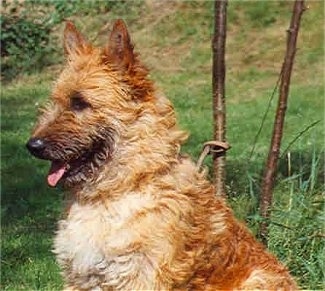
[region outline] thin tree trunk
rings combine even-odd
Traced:
[[[226,22],[227,0],[215,0],[215,19],[214,34],[212,46],[213,52],[213,78],[212,82],[213,90],[213,107],[214,129],[214,140],[221,142],[225,142],[226,127],[225,114],[225,53],[226,31]],[[214,152],[213,157],[214,177],[217,194],[225,196],[225,151],[221,152]]]
[[[290,83],[291,74],[295,55],[297,38],[302,14],[305,9],[304,4],[304,0],[296,0],[294,4],[290,26],[287,32],[288,32],[286,52],[283,64],[282,71],[281,81],[279,89],[279,97],[273,130],[272,138],[268,156],[264,171],[261,190],[260,209],[260,215],[262,216],[263,220],[260,225],[260,229],[259,231],[260,237],[264,244],[267,244],[269,219],[270,219],[274,182],[280,150],[284,122]]]

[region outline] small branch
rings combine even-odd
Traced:
[[[281,141],[283,133],[283,128],[288,97],[291,75],[296,49],[297,38],[302,14],[305,9],[304,4],[304,0],[296,0],[294,4],[290,26],[287,32],[288,34],[286,52],[282,69],[282,76],[280,86],[279,99],[275,118],[271,143],[262,181],[260,205],[260,215],[265,219],[260,225],[260,237],[265,244],[267,244],[268,228],[268,223],[270,216],[270,209],[272,204],[274,181],[280,149]]]
[[[318,124],[321,120],[318,120],[312,123],[301,131],[299,133],[288,145],[283,152],[281,156],[281,158],[282,158],[293,144],[306,132],[313,127]]]
[[[271,107],[272,102],[274,98],[276,92],[278,88],[280,81],[282,77],[282,69],[278,77],[278,79],[272,93],[270,98],[266,109],[262,118],[262,121],[259,128],[257,133],[254,138],[253,144],[248,160],[248,162],[249,164],[253,156],[256,146],[259,136],[262,131],[264,124],[266,120],[267,115]]]
[[[227,5],[227,0],[215,0],[215,19],[214,36],[212,45],[213,53],[213,77],[212,81],[213,93],[213,108],[214,130],[214,139],[219,142],[225,142],[226,125],[225,118],[225,54],[226,32],[226,25],[227,21],[226,17]],[[216,190],[218,195],[225,195],[225,153],[220,154],[216,153],[213,156],[213,161]]]

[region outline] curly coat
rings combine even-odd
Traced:
[[[156,90],[148,77],[148,72],[134,52],[124,21],[118,20],[114,25],[107,45],[103,48],[97,48],[88,43],[71,22],[67,22],[64,34],[64,46],[67,63],[54,87],[50,102],[38,122],[28,146],[35,156],[52,161],[48,181],[51,186],[61,183],[70,190],[66,211],[61,221],[55,239],[54,250],[62,270],[67,290],[255,290],[296,290],[297,286],[285,267],[259,243],[255,240],[246,227],[235,219],[222,197],[216,197],[214,186],[208,181],[204,172],[200,173],[189,157],[180,154],[181,144],[187,139],[187,134],[177,128],[173,107],[167,98]]]

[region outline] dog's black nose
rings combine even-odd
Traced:
[[[45,143],[43,139],[34,137],[29,140],[26,145],[27,149],[31,152],[30,153],[37,157],[41,157],[44,149],[45,147]]]

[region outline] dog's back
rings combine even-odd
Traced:
[[[54,251],[62,268],[67,289],[74,290],[249,290],[257,289],[272,290],[293,290],[297,287],[285,268],[254,239],[245,226],[237,222],[222,198],[215,196],[215,189],[189,158],[180,155],[180,147],[187,135],[177,128],[174,111],[169,101],[162,95],[157,94],[152,84],[147,77],[147,71],[140,63],[134,53],[126,27],[122,21],[116,21],[108,45],[103,49],[97,49],[91,46],[76,29],[72,23],[68,23],[65,32],[65,47],[68,63],[54,89],[52,103],[38,123],[28,147],[35,156],[52,161],[47,183],[53,186],[60,182],[70,189],[71,195],[66,215],[59,223],[59,229],[56,236]]]

